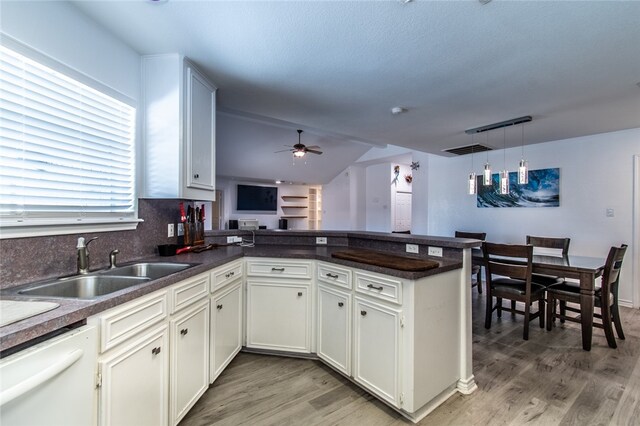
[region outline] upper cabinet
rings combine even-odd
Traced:
[[[215,145],[216,111],[216,87],[186,58],[177,54],[147,56],[142,57],[143,89],[143,185],[142,196],[152,198],[184,198],[202,200],[215,200]]]

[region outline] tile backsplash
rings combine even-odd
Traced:
[[[114,249],[119,249],[118,262],[122,263],[157,254],[157,245],[177,242],[175,237],[167,238],[167,224],[179,222],[178,199],[139,199],[138,210],[139,217],[145,221],[138,225],[137,230],[24,238],[0,240],[0,289],[31,282],[37,279],[57,277],[76,273],[76,239],[81,236],[88,238],[96,236],[100,237],[89,246],[91,269],[103,268],[109,265],[109,253]]]

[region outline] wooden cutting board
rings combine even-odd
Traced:
[[[43,313],[61,306],[59,304],[51,302],[23,301],[4,300],[0,300],[0,327],[19,321],[23,319]]]
[[[340,259],[358,262],[376,266],[400,270],[404,271],[417,272],[424,271],[439,267],[439,262],[427,259],[417,259],[368,250],[358,249],[340,250],[332,253],[332,257]]]

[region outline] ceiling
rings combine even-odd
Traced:
[[[533,115],[533,122],[525,125],[525,143],[529,144],[632,128],[640,125],[640,1],[493,1],[483,6],[479,1],[255,1],[197,1],[173,0],[155,5],[146,0],[124,1],[99,1],[74,1],[79,8],[142,54],[181,52],[196,62],[219,87],[219,105],[223,108],[288,122],[302,128],[328,133],[339,146],[354,140],[380,145],[390,144],[441,155],[443,149],[471,144],[471,138],[463,130],[525,115]],[[495,131],[475,141],[502,148],[503,131]],[[521,145],[521,130],[512,128],[506,133],[506,146]],[[398,105],[409,109],[405,114],[391,115],[390,109]],[[311,140],[309,144],[318,144],[329,154],[330,143]]]

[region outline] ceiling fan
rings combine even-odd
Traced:
[[[319,146],[310,146],[308,147],[300,142],[302,132],[304,130],[298,129],[298,143],[294,145],[289,149],[284,150],[276,151],[276,153],[282,152],[289,151],[293,153],[294,157],[303,157],[307,153],[322,154]],[[289,145],[284,145],[287,146]]]

